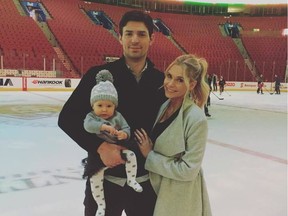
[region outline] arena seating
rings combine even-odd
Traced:
[[[270,81],[274,79],[274,75],[276,74],[283,79],[285,76],[285,72],[287,64],[287,37],[283,36],[282,33],[283,29],[287,28],[287,17],[281,16],[277,17],[231,17],[231,21],[234,23],[240,23],[242,28],[241,35],[241,39],[249,55],[253,61],[253,64],[256,68],[259,74],[263,74],[263,76],[266,81]]]
[[[27,16],[21,16],[15,5],[12,1],[3,1],[0,6],[0,45],[1,55],[3,55],[3,63],[5,68],[12,69],[16,69],[23,70],[27,69],[36,70],[52,70],[53,64],[53,58],[59,62],[59,60],[53,48],[37,24],[34,20]],[[44,67],[44,61],[46,64]]]
[[[72,0],[66,1],[60,0],[58,1],[45,1],[43,2],[49,12],[53,17],[53,19],[47,21],[50,28],[58,40],[62,48],[70,58],[71,61],[81,74],[87,71],[92,65],[104,63],[104,55],[111,56],[117,56],[121,55],[121,48],[116,38],[101,26],[95,25],[83,11],[82,12],[78,0]]]
[[[59,46],[77,72],[80,78],[91,66],[104,63],[106,57],[120,57],[123,53],[116,34],[118,31],[118,23],[122,14],[132,8],[119,7],[106,4],[93,3],[77,0],[42,0],[41,2],[51,17],[47,19],[47,23]],[[182,14],[153,12],[149,12],[153,19],[161,19],[171,31],[171,37],[166,36],[159,32],[155,33],[156,40],[149,52],[149,57],[155,63],[156,67],[163,71],[175,57],[187,52],[205,57],[209,64],[208,73],[212,74],[223,75],[226,80],[247,81],[255,81],[239,49],[231,37],[222,35],[219,26],[227,20],[221,16],[205,16]],[[3,56],[5,69],[20,69],[43,70],[43,62],[45,57],[47,71],[52,69],[52,60],[56,59],[58,69],[63,71],[63,77],[76,77],[64,67],[53,48],[37,24],[29,16],[21,16],[13,1],[4,1],[0,6],[0,51]],[[258,72],[264,74],[265,79],[271,80],[276,73],[284,79],[287,60],[287,37],[281,36],[281,30],[287,27],[287,17],[231,17],[230,21],[237,23],[241,26],[240,37],[248,53]],[[94,23],[85,12],[90,10],[103,11],[113,22],[113,29],[109,31],[101,26]],[[260,28],[260,33],[254,31]],[[174,40],[179,46],[175,46]]]

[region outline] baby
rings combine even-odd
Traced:
[[[84,120],[84,127],[87,132],[97,134],[101,138],[109,143],[115,144],[130,139],[130,127],[122,115],[116,109],[118,102],[118,95],[113,83],[113,75],[107,70],[101,70],[96,76],[96,84],[91,91],[90,102],[93,110],[87,114]],[[104,216],[106,204],[105,203],[103,186],[104,172],[109,167],[104,167],[97,171],[90,177],[91,190],[94,198],[98,206],[96,216]],[[142,186],[136,181],[137,165],[136,157],[133,151],[127,150],[122,150],[122,155],[126,161],[125,166],[127,177],[127,184],[137,192],[142,192]],[[89,162],[89,157],[87,161]]]

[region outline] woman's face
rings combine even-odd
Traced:
[[[184,81],[184,73],[183,68],[178,65],[173,65],[166,73],[165,71],[164,88],[166,97],[170,99],[183,99],[185,94],[187,91],[187,87]]]

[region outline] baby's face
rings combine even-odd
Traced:
[[[100,117],[104,119],[107,119],[113,116],[114,114],[115,109],[115,105],[112,101],[106,100],[99,100],[94,103],[92,108],[93,108],[95,114]]]

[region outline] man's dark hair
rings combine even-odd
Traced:
[[[153,20],[150,15],[142,11],[133,10],[125,13],[122,17],[119,23],[119,30],[121,37],[123,33],[123,26],[124,28],[129,21],[143,22],[147,28],[149,33],[149,35],[150,39],[153,32],[153,26],[154,28]]]

